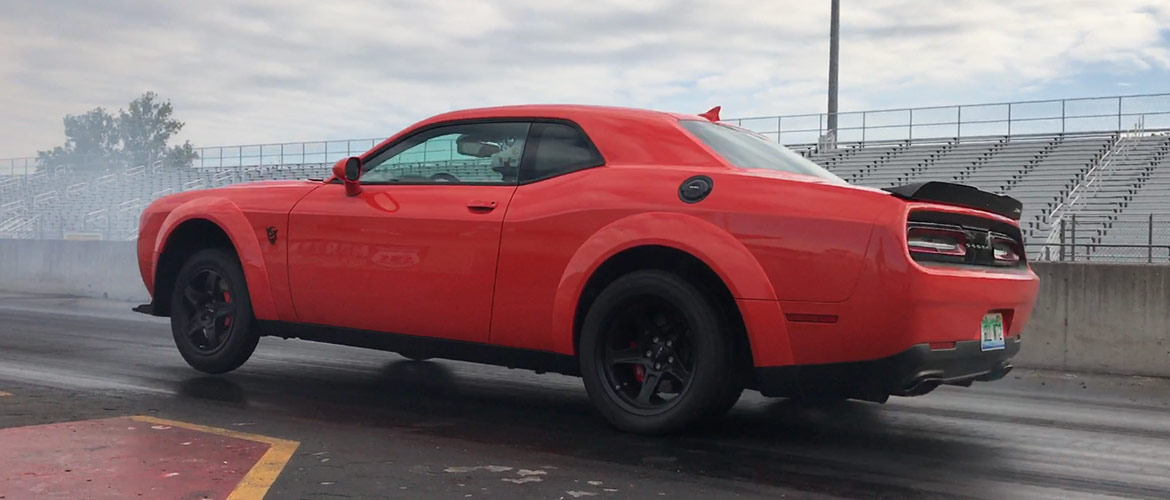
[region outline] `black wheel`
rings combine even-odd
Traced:
[[[601,292],[586,315],[580,338],[580,368],[588,395],[604,418],[620,430],[649,434],[671,433],[691,428],[721,415],[733,405],[743,390],[736,353],[727,323],[711,299],[690,283],[671,273],[655,270],[633,272],[619,278]]]
[[[171,300],[171,321],[173,337],[180,353],[190,366],[203,372],[215,374],[228,372],[240,366],[250,358],[260,338],[255,329],[247,286],[240,264],[235,256],[221,249],[207,249],[196,253],[180,268]]]

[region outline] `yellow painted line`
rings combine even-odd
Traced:
[[[228,500],[262,500],[298,447],[299,442],[217,428],[147,416],[132,416],[132,420],[159,425],[172,426],[227,437],[264,443],[272,445],[243,478],[229,496]]]

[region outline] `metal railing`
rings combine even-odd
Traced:
[[[868,142],[935,138],[955,138],[1021,134],[1044,134],[1113,131],[1124,131],[1144,117],[1146,128],[1170,128],[1170,93],[1008,102],[875,110],[838,113],[838,127],[835,142]],[[817,144],[827,131],[827,113],[733,118],[725,121],[774,137],[783,144]]]
[[[1062,262],[1128,263],[1163,264],[1170,264],[1170,244],[1154,244],[1150,245],[1136,244],[1065,243],[1047,244],[1028,245],[1032,254],[1032,249],[1038,249],[1041,253],[1039,261]],[[1058,258],[1053,258],[1054,249],[1062,255]]]
[[[299,142],[194,148],[199,156],[194,166],[203,167],[237,167],[263,165],[276,165],[318,163],[331,163],[366,152],[386,138],[373,138],[371,139],[352,139],[328,141]]]
[[[1029,255],[1035,260],[1049,261],[1088,262],[1121,262],[1170,264],[1170,214],[1122,215],[1090,214],[1072,214],[1059,226],[1052,229],[1054,237],[1046,241],[1027,244]]]
[[[1124,131],[1143,118],[1147,129],[1170,128],[1170,93],[1025,101],[872,110],[838,113],[838,130],[835,142],[865,142],[937,138],[981,137],[997,135]],[[237,167],[318,163],[333,163],[343,158],[363,153],[385,138],[372,138],[203,147],[195,148],[198,155],[194,167]],[[827,113],[732,118],[725,121],[774,137],[783,144],[817,144],[826,133]],[[36,157],[0,159],[0,175],[23,175],[37,171]]]
[[[1058,205],[1049,213],[1048,220],[1049,225],[1055,229],[1063,227],[1064,221],[1070,216],[1075,216],[1077,210],[1083,205],[1077,205],[1081,200],[1091,198],[1100,188],[1112,175],[1115,169],[1111,168],[1117,163],[1127,161],[1131,152],[1136,146],[1144,131],[1144,120],[1140,120],[1127,134],[1120,134],[1107,152],[1103,154]],[[1047,238],[1046,243],[1054,243],[1057,236],[1057,231],[1051,231]]]

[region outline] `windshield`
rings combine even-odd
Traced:
[[[681,120],[679,124],[733,165],[744,168],[761,168],[814,176],[846,185],[844,180],[824,168],[783,146],[763,136],[744,130],[710,122],[694,120]]]

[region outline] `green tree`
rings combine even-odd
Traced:
[[[185,123],[173,118],[173,105],[168,101],[161,101],[155,92],[146,92],[129,104],[128,109],[120,109],[116,116],[99,107],[81,115],[69,115],[64,118],[66,144],[38,153],[39,165],[44,169],[63,165],[79,168],[118,168],[129,166],[152,165],[158,163],[168,167],[188,167],[198,156],[189,141],[181,145],[169,146],[170,139],[183,128]]]
[[[64,118],[64,124],[66,143],[51,150],[38,152],[39,163],[42,167],[62,165],[107,165],[115,162],[118,149],[117,119],[104,109],[99,107],[81,115],[69,115]]]

